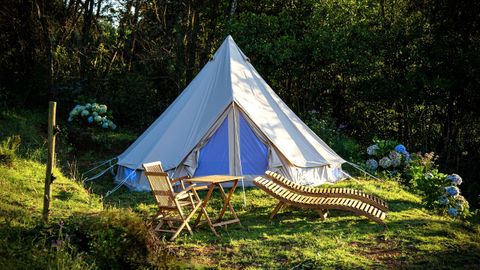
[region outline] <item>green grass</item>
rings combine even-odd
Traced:
[[[277,202],[257,188],[247,188],[247,206],[243,206],[243,196],[240,188],[234,193],[233,204],[242,222],[242,226],[232,225],[220,229],[221,238],[216,238],[206,226],[200,227],[192,237],[184,233],[175,243],[165,242],[165,248],[191,264],[214,265],[224,268],[244,268],[253,269],[276,268],[300,269],[323,268],[339,268],[343,269],[358,268],[434,268],[441,269],[460,268],[473,269],[480,265],[480,227],[437,215],[423,208],[420,197],[405,190],[398,182],[361,179],[358,183],[351,180],[341,182],[335,186],[356,188],[381,197],[389,202],[390,211],[386,220],[387,229],[362,217],[339,211],[331,211],[326,221],[321,221],[314,212],[289,208],[282,211],[272,222],[267,217]],[[126,188],[122,188],[106,199],[106,203],[113,207],[131,209],[145,218],[154,213],[154,201],[149,193],[131,193]],[[95,192],[103,193],[114,186],[109,178],[104,178],[92,185]],[[208,210],[213,218],[221,206],[220,194],[216,192]]]
[[[129,192],[124,186],[102,202],[101,196],[115,186],[110,176],[103,177],[84,188],[78,181],[68,179],[60,170],[54,171],[57,178],[54,183],[51,221],[48,225],[41,222],[42,201],[45,166],[43,162],[43,133],[39,130],[41,117],[11,114],[0,118],[0,139],[19,133],[28,144],[11,167],[0,166],[0,269],[77,269],[100,268],[104,269],[149,268],[296,269],[362,269],[381,268],[478,269],[480,265],[480,226],[437,215],[423,208],[420,197],[410,192],[394,181],[377,181],[361,179],[358,183],[350,180],[341,182],[335,186],[356,188],[381,197],[388,201],[390,209],[385,228],[362,217],[339,211],[330,211],[327,221],[321,221],[313,211],[286,208],[272,222],[267,217],[277,202],[257,188],[246,188],[247,206],[243,206],[243,198],[240,187],[234,194],[233,204],[243,224],[219,228],[220,238],[216,238],[206,226],[200,226],[192,237],[184,233],[173,243],[166,241],[166,236],[152,234],[150,220],[156,208],[151,193]],[[216,191],[207,210],[213,219],[221,206],[220,194]],[[87,161],[98,158],[94,151],[86,151],[84,155],[77,157],[84,161],[83,167],[87,167]],[[19,121],[14,124],[17,132],[5,128],[13,118]],[[52,244],[59,240],[68,240],[67,244],[60,246]],[[73,175],[66,166],[63,170],[66,174]]]

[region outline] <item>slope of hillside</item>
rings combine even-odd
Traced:
[[[260,190],[253,188],[246,190],[247,206],[243,206],[243,198],[240,187],[232,199],[243,226],[234,225],[219,229],[222,238],[215,238],[205,226],[200,227],[192,237],[183,233],[175,243],[164,242],[164,236],[152,234],[149,221],[156,208],[150,193],[132,193],[123,187],[103,202],[100,195],[114,186],[110,176],[106,176],[93,183],[92,189],[86,190],[80,182],[66,178],[60,170],[54,171],[57,178],[54,183],[51,221],[48,225],[41,222],[43,186],[45,167],[43,163],[44,149],[43,119],[41,114],[34,113],[22,114],[8,113],[0,116],[0,140],[15,133],[22,137],[22,146],[16,160],[12,166],[0,166],[0,269],[92,269],[165,268],[279,269],[307,269],[330,268],[340,269],[399,268],[476,269],[480,266],[480,227],[476,224],[471,224],[434,214],[423,208],[420,197],[410,192],[393,180],[376,181],[364,179],[338,183],[342,187],[353,187],[380,196],[388,201],[390,208],[385,228],[363,218],[342,212],[332,211],[326,221],[321,221],[313,212],[287,208],[271,222],[267,216],[277,202]],[[207,210],[214,215],[222,205],[216,193]]]

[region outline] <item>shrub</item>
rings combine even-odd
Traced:
[[[444,215],[447,214],[452,217],[466,217],[469,213],[469,206],[467,201],[461,194],[461,192],[458,186],[462,184],[462,178],[456,174],[447,175],[438,171],[435,162],[437,158],[433,152],[421,155],[421,153],[413,154],[411,161],[405,169],[404,177],[408,180],[409,186],[415,191],[422,195],[424,204],[430,209],[434,209]]]
[[[65,232],[68,233],[72,243],[76,245],[80,251],[88,253],[90,258],[99,268],[108,269],[121,269],[140,268],[149,264],[147,257],[148,253],[147,238],[149,234],[148,228],[143,220],[131,211],[127,211],[123,210],[108,210],[92,215],[73,218],[65,223]]]
[[[366,151],[368,156],[365,162],[365,166],[368,171],[375,173],[379,171],[388,173],[392,176],[398,173],[402,173],[405,167],[411,160],[410,154],[403,145],[391,140],[381,140],[375,139],[374,144],[369,146]]]
[[[71,239],[69,235],[64,233],[64,222],[60,221],[58,225],[58,233],[51,240],[51,245],[48,258],[48,268],[53,269],[95,269],[95,262],[89,263],[85,260],[85,252],[78,252],[77,248],[71,244]]]
[[[365,163],[365,167],[373,173],[387,173],[391,176],[395,176],[400,181],[422,196],[423,203],[430,209],[435,210],[444,215],[448,215],[452,217],[466,217],[469,213],[469,207],[468,203],[464,197],[460,195],[461,191],[458,187],[462,182],[461,176],[455,174],[447,175],[439,171],[435,163],[437,157],[433,152],[423,154],[421,153],[411,154],[407,151],[406,147],[393,141],[385,140],[374,140],[375,144],[369,146],[367,149],[368,158]]]
[[[112,118],[111,113],[107,110],[107,106],[103,104],[92,103],[88,103],[84,105],[76,105],[72,110],[69,115],[68,122],[74,122],[74,121],[87,126],[100,127],[104,129],[108,129],[109,128],[113,130],[117,128],[116,124],[111,120]]]
[[[356,140],[345,135],[341,132],[345,127],[341,126],[337,128],[335,121],[334,121],[328,117],[322,120],[316,112],[310,112],[305,122],[318,136],[338,154],[345,159],[351,161],[357,161],[361,160],[361,152],[360,147]]]
[[[6,139],[1,142],[0,143],[0,165],[11,166],[16,158],[16,154],[21,142],[21,139],[19,135],[16,135],[8,137]]]

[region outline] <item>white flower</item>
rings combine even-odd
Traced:
[[[89,115],[89,111],[88,110],[84,110],[80,113],[82,114],[80,115],[84,117]]]
[[[104,105],[100,105],[99,108],[99,112],[102,113],[102,114],[107,112],[107,106],[103,104]]]
[[[386,169],[387,168],[391,166],[392,165],[392,161],[387,157],[382,157],[384,158],[380,159],[379,164],[381,167]]]
[[[368,155],[376,155],[377,151],[380,149],[378,145],[376,144],[372,145],[367,148],[367,151]]]
[[[94,117],[94,121],[97,122],[101,122],[102,118],[102,117],[98,115]]]
[[[94,111],[99,111],[99,105],[97,103],[93,103],[91,108],[93,112]]]

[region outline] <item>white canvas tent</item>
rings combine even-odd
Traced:
[[[303,185],[317,185],[327,182],[336,182],[346,175],[341,169],[341,164],[346,161],[338,155],[301,121],[275,93],[252,66],[249,60],[237,46],[232,37],[228,36],[211,59],[181,94],[153,124],[127,149],[118,158],[118,169],[115,182],[122,183],[135,190],[149,190],[148,184],[140,169],[143,162],[161,161],[164,168],[173,177],[186,175],[197,176],[217,174],[245,175],[247,180],[256,175],[262,175],[266,169],[278,172]]]

